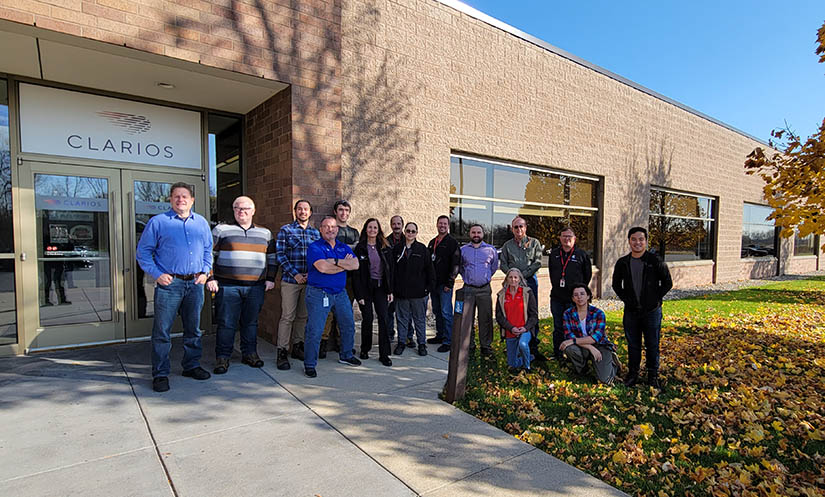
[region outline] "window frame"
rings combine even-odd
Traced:
[[[707,257],[702,257],[697,255],[695,259],[673,260],[667,260],[667,252],[664,254],[656,254],[666,262],[671,263],[678,262],[715,261],[717,254],[718,228],[718,211],[719,201],[718,197],[704,194],[683,191],[651,185],[650,190],[650,196],[648,204],[649,210],[648,231],[650,240],[652,232],[650,218],[655,217],[686,220],[693,221],[699,221],[705,223],[710,223],[710,229],[707,230],[709,241],[707,242],[709,246]],[[706,200],[710,201],[710,209],[707,217],[695,216],[688,216],[654,212],[650,208],[650,203],[653,199],[653,191],[671,195],[677,195],[685,197],[693,197],[700,200]],[[648,240],[648,248],[650,249],[654,245]]]
[[[762,204],[758,204],[750,202],[743,202],[742,215],[742,227],[740,239],[740,259],[750,260],[765,257],[769,257],[778,259],[780,255],[779,227],[777,227],[774,220],[772,227],[774,231],[772,239],[773,239],[773,250],[774,254],[754,255],[742,256],[742,250],[744,249],[745,225],[770,226],[767,224],[762,224],[758,223],[746,222],[746,209],[749,207],[759,207],[773,210],[770,206]]]

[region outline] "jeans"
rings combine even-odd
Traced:
[[[507,362],[509,367],[530,369],[530,364],[532,357],[529,345],[532,337],[532,333],[526,332],[515,338],[505,338]]]
[[[216,297],[217,330],[216,345],[216,358],[229,358],[233,350],[235,330],[240,319],[240,334],[241,352],[244,356],[257,353],[257,338],[258,316],[264,300],[265,284],[261,282],[252,286],[232,285],[220,284]]]
[[[387,316],[388,298],[384,288],[379,287],[375,279],[371,281],[375,284],[368,289],[368,294],[364,300],[364,305],[358,304],[362,314],[361,352],[367,353],[372,349],[373,327],[373,316],[377,315],[379,335],[379,358],[389,358],[391,346],[387,328]]]
[[[341,337],[341,345],[339,355],[340,359],[351,359],[354,345],[354,321],[351,301],[346,291],[341,291],[336,294],[328,293],[321,289],[307,285],[306,291],[306,304],[308,315],[307,327],[305,334],[304,363],[305,368],[316,368],[320,344],[328,314],[332,311],[338,323]],[[327,300],[325,307],[324,303],[325,297]]]
[[[396,300],[396,311],[398,319],[398,343],[403,344],[402,338],[411,336],[412,331],[409,325],[411,322],[414,326],[418,345],[426,344],[426,317],[427,297],[425,297],[405,299],[406,298],[400,298]]]
[[[569,302],[563,302],[558,299],[551,298],[551,313],[553,317],[553,354],[558,360],[562,357],[560,349],[560,344],[564,341],[563,320],[563,314],[572,304]]]
[[[152,348],[151,357],[153,378],[160,377],[167,377],[170,373],[171,328],[178,312],[182,318],[184,355],[181,363],[184,371],[198,367],[202,352],[200,321],[200,316],[204,299],[204,284],[195,284],[194,280],[185,281],[174,277],[172,282],[165,286],[157,284],[154,291],[154,317],[151,344]]]
[[[659,367],[659,346],[662,316],[662,308],[660,306],[650,311],[636,311],[625,308],[623,318],[624,333],[628,343],[628,368],[630,373],[638,373],[640,367],[643,339],[646,352],[646,366],[648,375],[657,376]]]
[[[436,325],[436,338],[443,338],[443,344],[447,345],[451,345],[451,337],[453,325],[452,288],[446,291],[443,286],[440,286],[430,295],[433,313],[435,317]]]

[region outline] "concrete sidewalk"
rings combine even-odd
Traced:
[[[317,379],[304,378],[302,363],[292,359],[293,370],[279,372],[274,366],[274,348],[265,342],[258,345],[266,367],[257,370],[241,364],[236,355],[227,374],[202,382],[180,376],[181,341],[174,342],[170,392],[159,394],[152,392],[148,342],[0,359],[0,495],[9,496],[285,496],[289,497],[384,496],[528,496],[543,495],[616,496],[624,494],[590,476],[437,399],[446,377],[447,354],[432,353],[422,358],[409,349],[389,369],[377,362],[377,352],[359,368],[337,364],[337,353],[319,362]],[[212,370],[214,338],[205,337],[203,366]]]

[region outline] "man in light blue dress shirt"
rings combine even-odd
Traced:
[[[460,249],[460,256],[459,272],[462,277],[465,298],[470,295],[474,296],[474,301],[470,304],[465,303],[463,314],[471,320],[475,317],[476,309],[478,317],[478,337],[482,355],[487,356],[492,356],[493,321],[492,312],[491,280],[500,265],[497,250],[491,245],[483,242],[484,233],[481,225],[475,224],[470,227],[469,234],[471,241]],[[470,352],[475,349],[475,340],[471,335]]]
[[[168,377],[170,373],[171,328],[177,313],[181,315],[184,331],[183,376],[205,381],[211,375],[199,365],[202,352],[200,318],[204,297],[204,284],[212,267],[212,234],[207,220],[191,210],[194,203],[194,193],[192,185],[181,182],[171,185],[170,196],[171,209],[150,219],[143,232],[137,247],[137,260],[145,273],[151,275],[156,282],[154,294],[154,320],[152,334],[152,365],[153,389],[157,392],[169,391]]]

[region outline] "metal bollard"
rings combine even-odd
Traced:
[[[474,322],[474,312],[470,312],[467,316],[463,316],[465,309],[473,311],[475,304],[475,296],[471,294],[465,295],[464,287],[456,291],[455,300],[451,346],[447,382],[445,386],[445,399],[449,404],[464,397],[466,390],[466,380],[469,358],[469,346],[472,335],[472,330]]]

